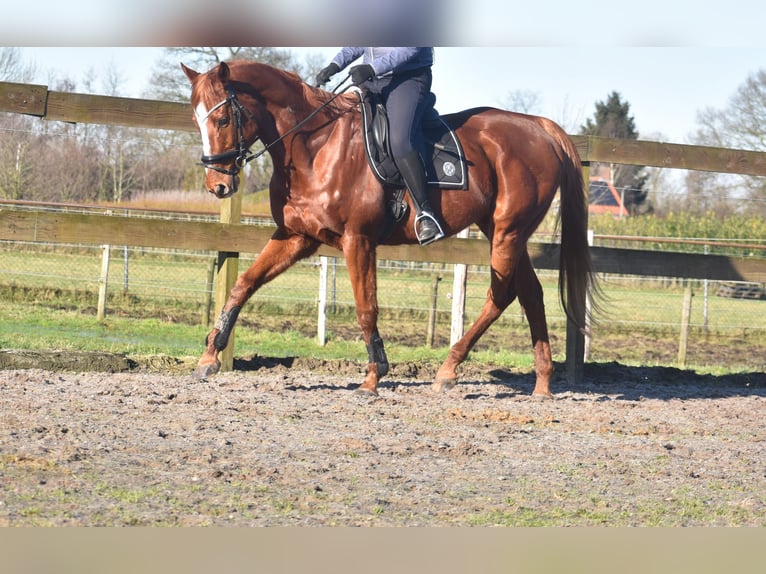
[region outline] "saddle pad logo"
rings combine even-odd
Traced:
[[[456,172],[456,168],[454,164],[454,163],[447,161],[443,163],[442,169],[444,174],[449,177],[454,176]]]

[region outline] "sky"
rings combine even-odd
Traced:
[[[547,47],[485,47],[436,47],[433,90],[437,97],[437,108],[442,114],[482,105],[509,107],[512,93],[522,91],[534,94],[537,102],[531,112],[556,120],[571,133],[576,133],[585,120],[593,116],[596,102],[606,100],[611,91],[617,91],[628,103],[641,139],[687,144],[697,124],[697,113],[706,108],[724,109],[730,99],[749,76],[766,67],[766,47],[646,47],[614,46],[606,50],[601,46]],[[146,92],[154,65],[162,54],[162,47],[20,47],[22,58],[35,64],[37,70],[36,83],[53,84],[55,78],[69,77],[79,83],[92,71],[102,77],[108,68],[116,67],[123,79],[120,95],[139,98]],[[290,47],[298,59],[317,54],[327,63],[340,47]]]
[[[386,0],[157,0],[64,0],[44,5],[19,1],[0,18],[0,38],[5,45],[18,47],[38,66],[38,82],[45,84],[65,76],[80,83],[90,69],[101,75],[112,65],[124,76],[123,96],[141,97],[148,87],[148,80],[164,46],[293,45],[297,57],[318,53],[327,63],[342,43],[423,43],[437,46],[433,89],[441,113],[485,105],[507,107],[512,93],[533,93],[539,104],[531,112],[551,118],[573,134],[595,111],[595,104],[616,90],[629,105],[641,138],[687,144],[697,125],[697,113],[707,108],[723,109],[748,76],[766,68],[766,2],[759,0],[642,0],[634,3],[621,0]]]

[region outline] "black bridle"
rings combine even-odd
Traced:
[[[201,156],[200,164],[206,168],[231,176],[236,176],[246,164],[264,154],[272,147],[297,130],[354,84],[347,85],[343,90],[338,91],[350,76],[347,76],[333,91],[333,96],[292,128],[272,142],[265,145],[263,149],[254,154],[249,149],[261,136],[256,136],[251,144],[247,144],[244,132],[244,123],[248,118],[258,125],[255,115],[240,103],[234,90],[228,83],[225,87],[228,96],[210,109],[205,117],[197,120],[200,124],[208,119],[213,112],[227,104],[231,106],[233,118],[233,128],[235,132],[236,147],[221,153]],[[225,164],[234,161],[234,168],[225,168],[215,164]]]
[[[244,134],[244,120],[248,118],[252,121],[256,122],[255,116],[239,102],[235,92],[230,85],[226,85],[227,98],[215,105],[201,121],[205,121],[216,110],[225,105],[229,104],[232,108],[233,124],[237,143],[237,147],[221,153],[201,156],[201,165],[227,175],[234,176],[248,163],[266,151],[265,149],[257,154],[251,153]],[[228,169],[215,164],[229,163],[234,160],[234,168]],[[253,143],[260,138],[257,135]]]

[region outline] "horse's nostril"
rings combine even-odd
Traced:
[[[229,189],[227,185],[218,183],[214,188],[210,190],[216,197],[221,198],[225,197],[229,193]]]
[[[235,175],[229,182],[223,181],[215,182],[207,181],[207,187],[208,191],[219,199],[223,199],[229,197],[238,191],[239,178]]]

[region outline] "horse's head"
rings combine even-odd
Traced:
[[[217,67],[204,75],[180,64],[192,85],[191,103],[194,111],[194,121],[200,131],[203,147],[201,162],[206,169],[206,188],[219,198],[229,197],[237,191],[239,180],[238,173],[252,157],[249,150],[257,138],[257,128],[253,114],[241,104],[230,82],[230,68],[226,63],[222,63]]]

